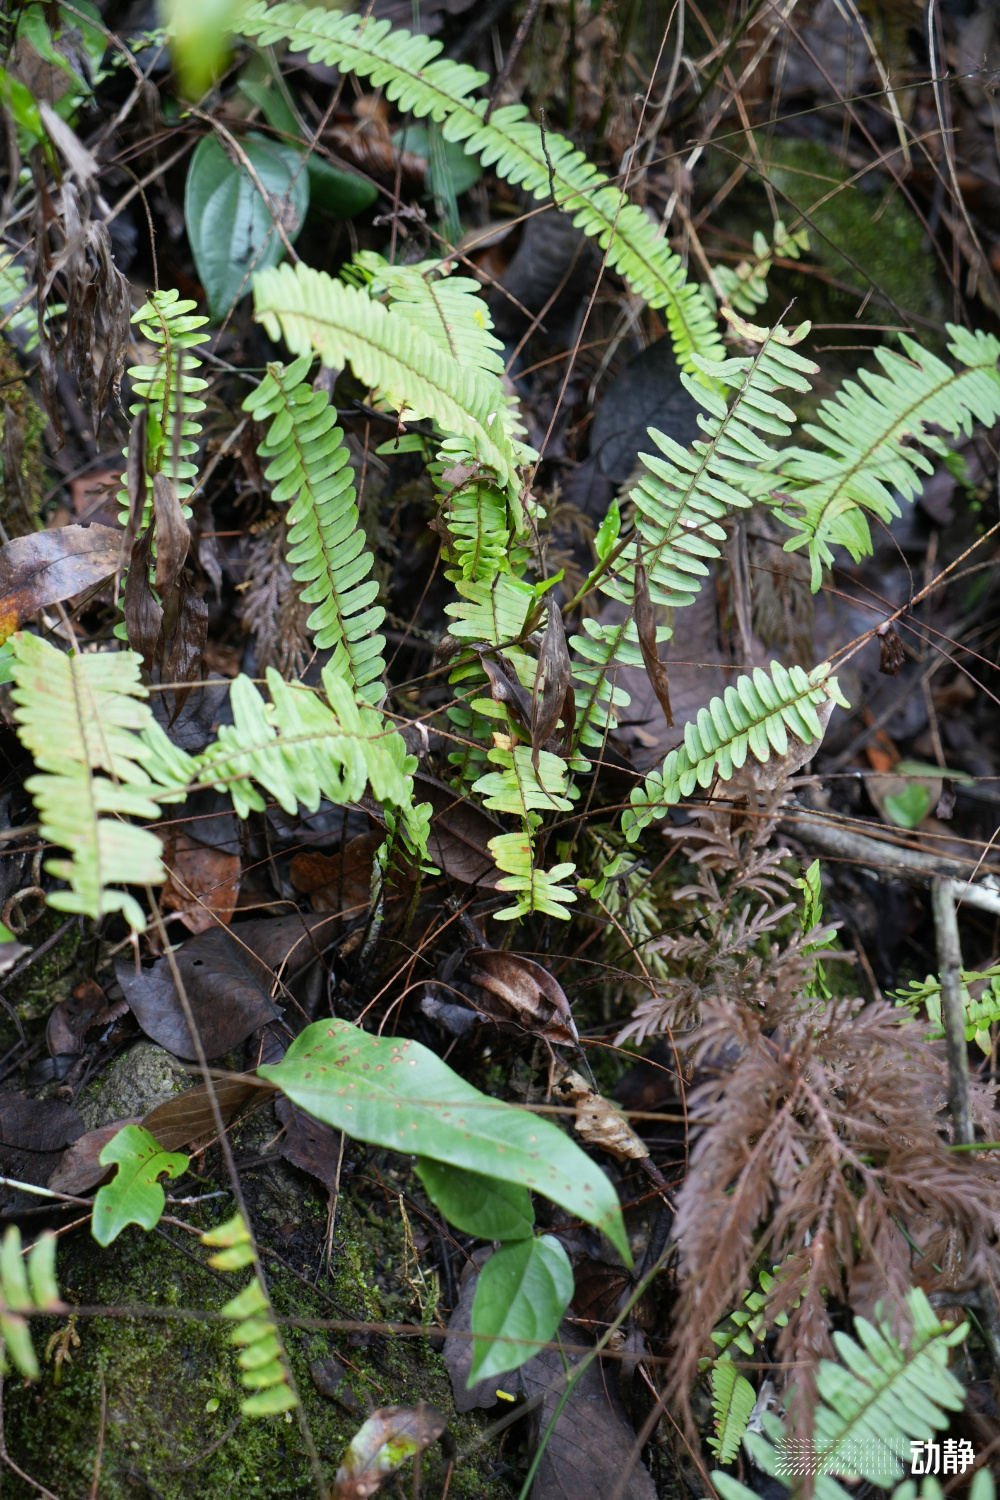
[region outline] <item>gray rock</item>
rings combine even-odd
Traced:
[[[177,1093],[192,1085],[195,1081],[168,1052],[151,1041],[143,1040],[138,1042],[110,1066],[97,1084],[88,1089],[76,1105],[89,1131],[118,1119],[133,1116],[142,1116]]]

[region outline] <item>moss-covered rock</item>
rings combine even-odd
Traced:
[[[228,1324],[168,1315],[173,1311],[216,1312],[250,1280],[247,1272],[227,1276],[207,1268],[207,1250],[175,1223],[149,1234],[133,1226],[104,1251],[81,1229],[60,1242],[58,1271],[65,1298],[81,1307],[135,1308],[135,1314],[76,1318],[80,1343],[58,1372],[53,1349],[35,1386],[9,1381],[5,1395],[6,1436],[14,1462],[64,1500],[88,1493],[97,1452],[103,1372],[108,1402],[100,1494],[103,1500],[132,1500],[143,1493],[167,1500],[216,1495],[239,1500],[305,1500],[316,1493],[296,1416],[291,1413],[261,1420],[238,1417],[242,1388]],[[419,1308],[405,1313],[405,1284],[392,1274],[406,1259],[405,1236],[394,1198],[385,1217],[345,1190],[338,1204],[332,1265],[320,1267],[327,1228],[327,1197],[311,1180],[272,1159],[241,1174],[269,1275],[272,1300],[278,1316],[348,1323],[336,1331],[284,1329],[284,1336],[311,1431],[329,1482],[366,1412],[379,1406],[427,1401],[452,1414],[450,1385],[441,1359],[422,1338],[389,1337],[364,1326],[389,1316],[419,1318]],[[501,1494],[485,1479],[492,1462],[486,1447],[455,1469],[449,1494],[462,1500]],[[224,1194],[174,1210],[200,1231],[233,1213],[232,1198]],[[334,1400],[320,1395],[310,1375],[310,1364],[333,1357],[346,1369]],[[257,1153],[278,1128],[269,1110],[238,1144],[238,1158]],[[424,1458],[425,1491],[440,1493],[446,1460],[437,1445]],[[189,1177],[167,1186],[186,1198],[221,1191],[224,1181]],[[476,1418],[452,1416],[450,1428],[460,1450],[477,1432]],[[17,1476],[4,1473],[4,1495],[19,1500],[33,1493]],[[51,1330],[35,1326],[40,1351]]]

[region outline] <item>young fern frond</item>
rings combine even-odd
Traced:
[[[763,233],[757,230],[753,237],[754,261],[742,260],[734,267],[717,263],[713,268],[713,277],[728,302],[736,311],[752,316],[766,300],[768,294],[767,279],[775,256],[797,260],[809,247],[808,231],[804,229],[790,233],[781,220],[774,222],[773,244],[769,245]]]
[[[444,140],[463,143],[467,154],[477,155],[500,176],[541,199],[553,197],[557,207],[573,217],[578,227],[608,250],[608,261],[653,308],[664,308],[678,362],[692,370],[692,354],[717,359],[722,351],[714,314],[699,287],[686,283],[683,265],[653,222],[561,135],[541,131],[522,104],[498,108],[485,120],[488,100],[472,96],[488,79],[470,66],[439,57],[441,42],[390,27],[388,22],[293,4],[268,5],[259,0],[242,15],[241,30],[264,46],[287,40],[294,51],[308,53],[310,59],[370,78],[402,112],[441,123]]]
[[[136,932],[147,925],[140,905],[129,893],[112,887],[114,882],[142,885],[159,884],[166,878],[156,834],[122,820],[125,815],[155,820],[160,811],[146,763],[153,753],[140,735],[154,723],[139,674],[142,659],[131,651],[67,655],[38,637],[23,632],[13,638],[13,698],[20,739],[32,755],[39,772],[25,782],[38,810],[41,838],[70,851],[71,860],[48,860],[47,872],[68,882],[71,889],[48,893],[46,902],[55,909],[96,917],[119,910]]]
[[[855,1318],[856,1340],[839,1331],[832,1335],[841,1361],[821,1360],[816,1377],[818,1400],[811,1439],[799,1439],[787,1432],[780,1420],[769,1413],[763,1420],[765,1434],[747,1434],[746,1443],[758,1468],[781,1479],[804,1474],[812,1475],[816,1500],[844,1500],[846,1492],[832,1476],[861,1477],[886,1490],[903,1475],[903,1465],[911,1461],[911,1440],[927,1441],[929,1435],[948,1426],[948,1413],[963,1410],[966,1392],[947,1366],[949,1350],[963,1341],[968,1325],[941,1324],[923,1291],[915,1287],[906,1296],[913,1332],[905,1345],[895,1336],[886,1320],[875,1325],[860,1317]],[[711,1476],[724,1500],[748,1500],[754,1492],[718,1470]]]
[[[825,662],[807,674],[797,665],[788,670],[772,661],[771,676],[758,667],[751,676],[743,676],[698,712],[697,721],[685,724],[683,744],[666,756],[661,769],[648,775],[644,787],[633,788],[630,808],[624,812],[621,825],[629,842],[634,842],[642,830],[699,786],[706,789],[716,778],[728,782],[744,764],[749,750],[761,764],[768,762],[772,749],[781,757],[788,752],[787,728],[806,745],[823,738],[823,726],[815,710],[829,700],[849,708]]]
[[[281,335],[295,354],[318,352],[327,366],[340,367],[349,362],[359,380],[377,390],[411,420],[433,418],[444,432],[462,437],[473,445],[476,455],[506,489],[519,524],[523,526],[517,469],[524,452],[515,449],[504,425],[505,397],[499,380],[485,372],[460,366],[424,331],[363,292],[304,265],[284,265],[259,273],[254,279],[255,314],[275,340]]]
[[[527,826],[534,826],[538,821],[533,812],[572,811],[572,800],[579,796],[577,789],[568,782],[565,763],[559,756],[543,750],[539,753],[537,772],[532,763],[532,751],[529,745],[512,745],[507,736],[495,735],[496,743],[488,753],[488,761],[502,769],[486,774],[477,781],[472,789],[484,797],[484,806],[488,809],[520,816]]]
[[[967,1041],[975,1040],[985,1055],[990,1055],[992,1044],[989,1026],[1000,1019],[1000,966],[994,966],[984,971],[961,971],[961,995],[965,1009],[965,1032]],[[941,983],[938,977],[931,975],[924,982],[910,981],[906,991],[897,991],[893,997],[897,1006],[907,1005],[915,1012],[921,1007],[926,1007],[930,1028],[927,1034],[929,1039],[939,1039],[945,1035],[941,1015]],[[972,998],[968,986],[985,982],[986,988],[978,1000]]]
[[[736,1458],[756,1403],[756,1393],[753,1387],[728,1356],[722,1356],[713,1366],[711,1377],[712,1399],[714,1415],[714,1434],[707,1439],[719,1463],[730,1464]]]
[[[28,291],[27,277],[23,266],[17,262],[13,253],[4,251],[0,255],[0,316],[25,298]],[[33,297],[10,316],[5,326],[8,336],[19,335],[18,341],[26,354],[33,352],[38,345],[37,318],[32,303]],[[46,312],[51,315],[51,308]]]
[[[375,252],[361,251],[351,262],[369,277],[369,289],[374,297],[387,296],[389,308],[402,312],[413,325],[422,329],[440,348],[465,365],[481,369],[501,379],[504,373],[503,343],[491,333],[493,323],[478,282],[468,277],[440,275],[440,261],[435,260],[404,265],[391,265]]]
[[[154,362],[129,369],[135,399],[129,410],[134,416],[146,408],[149,419],[147,428],[146,499],[140,532],[149,524],[152,506],[150,476],[160,468],[171,477],[186,517],[192,514],[184,503],[192,492],[198,466],[190,460],[197,451],[197,438],[201,430],[197,417],[206,407],[198,394],[207,388],[207,382],[191,372],[201,363],[190,351],[207,340],[208,335],[200,331],[209,320],[203,316],[192,316],[196,302],[181,300],[176,289],[150,293],[149,301],[130,318],[158,353]],[[125,526],[130,514],[125,474],[116,498],[122,507],[119,521]],[[175,449],[179,457],[174,467]]]
[[[880,346],[875,352],[882,374],[859,370],[859,380],[847,380],[834,397],[821,403],[817,420],[803,428],[818,444],[818,448],[789,447],[772,459],[771,490],[783,496],[774,513],[795,532],[785,549],[808,548],[814,592],[820,585],[823,566],[834,563],[833,544],[844,545],[856,561],[873,551],[866,510],[887,523],[900,514],[894,491],[913,501],[922,492],[921,474],[931,473],[934,465],[917,444],[941,458],[948,450],[942,438],[928,430],[932,424],[954,437],[971,433],[974,421],[990,428],[1000,415],[1000,342],[992,335],[948,324],[949,351],[959,367],[953,369],[905,335],[899,335],[907,357]]]
[[[285,1353],[264,1292],[256,1276],[246,1288],[222,1308],[222,1314],[238,1324],[230,1335],[230,1342],[243,1347],[238,1359],[242,1384],[256,1393],[241,1400],[240,1411],[245,1416],[269,1416],[290,1411],[298,1404],[290,1384]],[[252,1264],[254,1259],[250,1233],[241,1215],[237,1213],[233,1218],[201,1236],[202,1244],[220,1248],[209,1259],[209,1265],[220,1271],[234,1271]]]
[[[276,484],[271,497],[275,502],[291,502],[286,518],[289,545],[288,556],[296,582],[308,585],[299,592],[304,603],[318,605],[306,622],[319,649],[333,649],[332,668],[361,696],[373,702],[382,697],[384,637],[377,633],[386,612],[375,604],[379,583],[369,577],[374,561],[359,522],[349,451],[326,392],[314,392],[306,378],[312,355],[305,354],[287,368],[271,364],[263,381],[246,399],[243,407],[259,421],[272,417],[266,440],[257,449],[268,465],[265,476]]]
[[[402,836],[410,852],[425,859],[430,810],[426,805],[414,806],[412,773],[417,766],[400,735],[386,727],[377,711],[356,701],[352,690],[330,661],[321,673],[326,702],[313,690],[284,682],[273,668],[267,670],[267,683],[273,701],[268,705],[251,680],[242,675],[233,680],[230,695],[234,724],[220,726],[218,739],[197,758],[197,779],[230,793],[238,815],[245,818],[251,810],[263,811],[266,803],[251,782],[255,780],[292,816],[301,806],[315,813],[323,796],[339,806],[359,800],[369,786],[373,799],[398,811]]]

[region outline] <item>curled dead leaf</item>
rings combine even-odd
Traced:
[[[657,649],[655,612],[652,603],[645,569],[642,561],[641,540],[637,529],[636,536],[636,558],[634,592],[634,614],[639,642],[644,664],[652,686],[666,718],[667,725],[672,728],[674,723],[670,700],[668,673],[664,664],[660,662]]]
[[[556,1081],[556,1092],[573,1103],[576,1111],[574,1128],[584,1141],[605,1151],[621,1160],[643,1160],[649,1156],[649,1148],[631,1127],[615,1106],[590,1086],[582,1076],[567,1067]]]
[[[357,1432],[349,1445],[335,1480],[335,1500],[366,1500],[380,1489],[384,1480],[412,1456],[426,1448],[439,1437],[447,1425],[446,1417],[433,1406],[422,1403],[416,1407],[390,1407],[377,1409]]]
[[[535,693],[532,700],[531,732],[533,765],[537,771],[539,754],[554,733],[560,717],[565,717],[564,712],[567,696],[571,691],[571,665],[561,611],[553,599],[549,606],[547,626],[539,653]]]
[[[574,1043],[578,1041],[578,1033],[567,998],[557,980],[535,961],[518,954],[492,950],[469,951],[465,961],[474,982],[501,1004],[486,1006],[498,1019],[513,1022],[556,1043]]]

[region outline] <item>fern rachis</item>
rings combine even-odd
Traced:
[[[318,606],[307,621],[319,649],[334,649],[333,668],[370,701],[382,697],[383,637],[377,633],[386,612],[376,604],[378,582],[367,578],[374,562],[360,527],[348,450],[326,392],[315,392],[305,379],[312,358],[306,353],[285,370],[280,365],[269,365],[266,377],[243,405],[256,419],[273,418],[266,440],[258,447],[259,456],[268,462],[266,477],[276,482],[271,498],[277,502],[288,501],[289,561],[294,567],[293,579],[308,586],[301,590],[302,602]]]

